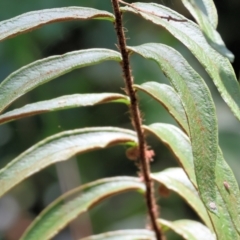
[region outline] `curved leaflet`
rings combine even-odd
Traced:
[[[108,197],[127,191],[132,190],[136,190],[141,192],[145,192],[145,187],[143,183],[138,178],[130,177],[113,177],[99,180],[86,184],[67,193],[63,195],[56,200],[45,209],[33,222],[29,227],[21,238],[21,240],[51,239],[62,229],[71,221],[81,214],[87,211],[93,206],[102,200]]]
[[[165,231],[165,232],[169,230],[170,229],[182,237],[183,239],[188,240],[216,240],[216,236],[206,227],[202,224],[196,221],[190,220],[179,220],[171,222],[166,220],[160,219],[159,218],[159,222]]]
[[[103,234],[94,235],[84,238],[80,239],[83,240],[156,240],[155,236],[153,232],[149,230],[140,229],[136,230],[134,229],[132,230],[120,230],[111,232],[101,233]]]
[[[55,22],[66,21],[76,20],[99,19],[103,19],[108,20],[113,22],[115,18],[114,15],[106,11],[102,11],[97,9],[81,7],[64,7],[62,8],[55,8],[43,10],[29,12],[4,21],[0,21],[0,41],[26,32],[31,31],[44,25]]]
[[[5,79],[0,85],[0,112],[2,112],[8,105],[21,96],[26,93],[38,86],[78,68],[89,66],[108,60],[121,61],[121,57],[119,53],[115,51],[107,49],[91,49],[87,50],[83,50],[70,52],[62,55],[54,56],[37,61],[25,66],[14,72]]]
[[[125,144],[135,146],[137,145],[137,139],[134,131],[112,127],[100,127],[98,128],[88,128],[66,131],[49,137],[33,146],[11,161],[7,166],[0,170],[0,183],[1,187],[0,192],[0,197],[13,187],[28,177],[54,163],[66,160],[75,155],[85,152],[118,144]]]
[[[228,59],[227,59],[213,49],[207,42],[203,34],[197,25],[191,21],[174,11],[168,8],[158,4],[150,3],[131,3],[132,7],[129,6],[121,8],[123,11],[127,11],[135,13],[152,22],[163,27],[186,46],[193,54],[199,61],[203,66],[213,81],[221,95],[224,100],[232,111],[235,116],[240,120],[240,88],[233,69]],[[173,20],[161,19],[163,15],[165,18],[170,17],[177,20]]]
[[[159,44],[151,43],[135,47],[129,47],[129,50],[137,53],[148,59],[156,61],[179,95],[183,104],[187,116],[191,139],[194,162],[194,166],[197,182],[201,197],[206,205],[215,201],[215,191],[208,191],[215,188],[215,169],[217,154],[218,138],[216,113],[215,112],[215,107],[209,91],[202,78],[195,72],[181,55],[175,50],[165,45]],[[201,178],[204,174],[205,178]]]
[[[151,174],[152,179],[153,179],[161,184],[162,184],[167,188],[175,192],[181,196],[195,211],[209,228],[212,229],[212,225],[205,207],[202,202],[199,196],[197,191],[190,181],[185,173],[182,168],[169,168],[160,172]]]
[[[218,238],[223,240],[228,239],[239,239],[239,230],[240,196],[237,182],[233,174],[231,169],[225,161],[219,147],[218,151],[218,155],[216,165],[216,187],[212,190],[216,192],[216,202],[211,202],[207,208],[212,207],[214,210],[208,212],[214,227],[218,233]],[[178,159],[184,170],[195,187],[198,188],[196,184],[193,161],[191,145],[189,140],[187,136],[179,129],[173,125],[160,123],[156,123],[143,127],[146,131],[151,133],[157,137],[163,142],[166,143],[173,152]],[[228,191],[225,186],[225,182],[229,183],[228,184],[229,188]],[[217,215],[212,211],[217,210]]]
[[[206,15],[202,12],[200,6],[199,8],[198,3],[200,1],[195,0],[182,0],[183,3],[185,7],[186,7],[196,20],[204,34],[209,44],[217,51],[221,54],[226,57],[232,62],[233,62],[234,58],[234,56],[231,51],[228,50],[225,45],[219,33],[217,32],[212,24]]]
[[[183,130],[188,132],[188,124],[186,115],[181,101],[178,94],[177,93],[171,86],[164,84],[163,84],[156,82],[147,82],[140,85],[134,85],[134,87],[138,90],[140,90],[148,94],[163,105],[165,108],[173,117],[183,129]]]
[[[10,111],[0,115],[0,124],[26,117],[32,116],[38,114],[45,113],[51,111],[55,111],[72,108],[86,106],[92,106],[97,104],[101,104],[111,102],[121,102],[129,105],[129,100],[127,96],[121,94],[111,93],[97,93],[95,94],[76,94],[63,96],[53,99],[34,103],[25,105],[21,108]]]

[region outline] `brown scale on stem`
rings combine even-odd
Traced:
[[[129,148],[128,148],[126,152],[126,156],[129,157],[127,158],[134,161],[139,159],[139,150],[138,146],[133,147]],[[150,149],[149,145],[148,147],[147,145],[145,151],[146,160],[149,162],[153,161],[153,157],[155,156],[154,150]]]
[[[117,34],[118,42],[118,49],[120,50],[122,57],[122,62],[121,64],[123,72],[123,76],[125,83],[125,90],[130,99],[130,113],[133,126],[137,134],[139,144],[137,149],[138,151],[137,157],[138,157],[137,165],[140,171],[139,175],[140,175],[145,183],[146,187],[146,194],[145,194],[148,212],[150,220],[151,227],[155,234],[157,240],[164,240],[165,238],[163,235],[159,225],[157,222],[158,214],[158,209],[154,195],[154,191],[153,184],[152,180],[150,176],[150,163],[147,149],[148,149],[145,139],[144,134],[142,127],[142,120],[141,116],[138,102],[135,90],[133,86],[133,77],[131,73],[130,63],[129,58],[129,54],[126,45],[126,40],[124,30],[122,23],[122,15],[119,8],[119,0],[112,0],[113,9],[115,14],[115,29]],[[150,153],[152,159],[152,155],[153,157],[153,152]]]

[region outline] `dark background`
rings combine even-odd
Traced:
[[[121,175],[136,175],[136,166],[125,157],[125,148],[120,146],[84,154],[68,161],[51,166],[21,183],[0,200],[0,239],[11,240],[16,240],[34,217],[42,211],[48,204],[65,191],[84,183],[105,177]],[[116,49],[116,38],[112,22],[91,20],[78,22],[55,23],[31,32],[0,43],[0,81],[6,78],[10,73],[27,64],[42,58],[75,50],[90,48],[107,48]],[[64,130],[95,126],[118,126],[130,129],[128,109],[120,104],[107,104],[101,106],[73,109],[41,115],[20,120],[0,126],[0,167],[4,166],[19,154],[34,144],[48,136]],[[240,183],[239,164],[240,149],[239,144],[240,131],[239,123],[233,116],[204,71],[189,51],[180,43],[161,28],[130,14],[125,14],[124,21],[129,45],[137,45],[148,42],[160,42],[168,44],[180,51],[189,61],[194,68],[204,77],[210,88],[216,105],[219,122],[220,142],[225,158],[233,169],[237,179]],[[59,240],[70,239],[76,239],[91,232],[98,233],[110,230],[129,228],[141,228],[145,226],[146,220],[146,211],[142,197],[135,193],[126,193],[105,201],[91,210],[89,214],[74,222],[71,226],[60,233],[55,239]],[[13,103],[8,110],[16,108],[29,103],[75,93],[122,92],[123,85],[119,64],[108,62],[99,65],[77,70],[39,87],[28,93]],[[218,29],[227,46],[235,55],[233,66],[237,76],[239,75],[240,47],[240,33],[239,29],[240,17],[240,0],[220,0],[215,2],[219,15],[219,24]],[[66,6],[86,6],[111,11],[110,0],[101,1],[93,0],[83,1],[71,0],[67,1],[59,0],[23,1],[9,0],[0,2],[0,21],[4,20],[29,11]],[[167,198],[162,198],[158,201],[161,206],[161,217],[170,220],[183,219],[199,219],[196,215],[185,203],[180,197],[173,193]],[[131,58],[134,77],[137,83],[148,81],[154,81],[167,82],[160,70],[153,62],[148,62],[137,56]],[[176,123],[161,106],[144,94],[139,94],[140,102],[146,124],[158,122]],[[173,155],[165,146],[153,138],[148,138],[149,143],[156,152],[156,157],[152,167],[153,171],[160,171],[165,168],[178,165]],[[191,19],[189,14],[184,8],[179,0],[161,0],[156,2],[163,4],[180,12]],[[179,239],[176,235],[171,235],[170,239]]]

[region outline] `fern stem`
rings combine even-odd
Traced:
[[[152,180],[150,176],[150,165],[149,160],[146,155],[147,147],[142,126],[142,120],[136,93],[133,87],[134,80],[131,71],[129,55],[126,45],[126,40],[123,28],[122,21],[122,15],[120,11],[119,4],[118,0],[112,0],[113,9],[115,14],[115,28],[117,35],[119,47],[122,57],[122,65],[123,75],[125,82],[126,93],[127,93],[130,99],[131,104],[130,105],[130,112],[133,126],[136,132],[138,137],[139,147],[139,159],[141,175],[143,177],[146,187],[146,199],[148,212],[150,219],[152,230],[155,232],[157,240],[163,240],[164,237],[159,226],[157,222],[158,213],[157,209],[158,209],[154,195],[154,189]]]

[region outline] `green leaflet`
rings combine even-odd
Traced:
[[[220,147],[218,147],[218,156],[216,164],[216,176],[217,190],[221,196],[223,200],[223,205],[218,207],[223,207],[221,206],[225,205],[231,217],[235,229],[236,229],[238,233],[238,237],[240,240],[240,196],[239,187],[237,182],[232,171],[232,170],[226,162],[221,151]],[[219,222],[219,227],[221,227],[220,223]]]
[[[137,139],[134,131],[113,127],[102,127],[97,128],[87,128],[67,131],[51,136],[31,147],[9,163],[7,166],[0,170],[0,197],[13,187],[28,177],[54,163],[66,160],[75,155],[78,154],[100,148],[105,148],[112,145],[121,144],[128,144],[136,146]]]
[[[180,220],[171,222],[166,220],[160,219],[159,218],[159,223],[160,223],[162,227],[165,232],[169,230],[170,229],[182,237],[183,239],[188,240],[216,240],[216,236],[206,227],[202,224],[198,222],[191,220]]]
[[[220,35],[215,29],[214,27],[208,19],[208,17],[202,12],[197,3],[200,0],[182,0],[182,1],[184,5],[189,11],[191,13],[198,23],[206,38],[209,44],[217,51],[221,54],[226,57],[232,62],[233,62],[234,58],[234,56],[226,47]]]
[[[188,120],[190,132],[196,177],[199,190],[201,197],[206,205],[215,201],[215,191],[209,191],[209,189],[214,189],[215,185],[215,167],[217,155],[218,138],[216,114],[215,111],[215,107],[208,89],[201,77],[193,70],[182,56],[175,50],[165,45],[151,43],[153,44],[146,44],[135,47],[129,47],[130,50],[139,54],[146,58],[156,61],[164,73],[169,79],[171,83],[178,93],[182,101]],[[202,175],[206,176],[203,179]]]
[[[114,178],[109,178],[98,180],[75,189],[63,195],[56,200],[43,211],[35,220],[30,226],[21,238],[21,240],[30,240],[43,239],[45,240],[50,239],[54,236],[71,221],[81,214],[87,211],[94,205],[107,197],[109,197],[125,191],[133,190],[137,190],[143,192],[145,191],[145,187],[143,183],[138,178],[130,177],[112,177]]]
[[[220,193],[222,200],[220,202],[224,201],[223,205],[225,205],[224,207],[231,217],[231,220],[235,226],[231,228],[234,228],[240,233],[240,196],[238,184],[231,169],[224,159],[220,147],[218,147],[218,154],[215,171],[216,175],[216,181],[218,196]],[[166,143],[172,150],[180,162],[190,179],[192,183],[196,186],[195,174],[193,169],[194,169],[192,158],[189,154],[191,154],[191,147],[189,142],[184,134],[178,129],[175,126],[163,124],[153,124],[148,127],[145,127],[145,129],[158,137],[162,141]],[[182,127],[186,126],[185,123],[186,116],[184,112],[181,107],[177,108],[167,103],[162,103],[174,108],[174,110],[170,109],[171,114],[175,113],[175,111],[178,111],[174,117],[177,121]],[[162,92],[157,93],[157,83],[154,83],[155,88],[149,88],[144,91],[147,92],[151,95],[155,94],[154,98]],[[185,132],[189,133],[188,125],[187,128],[184,128]],[[181,102],[174,104],[177,106],[181,106]],[[175,98],[175,101],[180,100],[179,98]],[[170,101],[169,100],[162,98],[162,100]],[[224,186],[229,186],[229,189],[228,189]]]
[[[193,159],[192,154],[191,144],[187,135],[182,132],[179,128],[173,125],[164,123],[155,123],[148,126],[144,126],[144,130],[154,135],[158,138],[170,148],[176,157],[191,181],[195,187],[197,187],[196,176],[195,176]]]
[[[229,61],[224,57],[218,53],[211,47],[210,47],[198,26],[191,21],[187,19],[181,15],[172,10],[161,5],[156,4],[152,3],[135,3],[131,5],[134,7],[123,7],[121,11],[128,11],[139,14],[144,18],[158,25],[162,26],[187,47],[194,55],[204,67],[212,79],[222,97],[239,121],[240,119],[240,89],[233,69]],[[169,21],[160,17],[163,16],[168,17],[170,16],[179,21],[173,20]]]
[[[217,10],[216,8],[213,0],[188,0],[190,1],[194,1],[194,4],[196,4],[198,8],[201,12],[203,14],[207,17],[209,21],[212,25],[214,29],[216,29],[218,24],[218,17]]]
[[[0,85],[0,113],[10,104],[19,97],[40,85],[71,71],[75,69],[92,65],[108,60],[121,61],[121,57],[119,53],[115,51],[107,49],[90,49],[88,50],[83,50],[70,52],[62,55],[54,56],[43,59],[32,63],[28,65],[21,68],[7,77]]]
[[[26,105],[24,107],[7,112],[4,114],[0,115],[0,124],[1,124],[18,119],[25,117],[31,116],[51,111],[54,111],[83,106],[92,106],[97,104],[101,104],[111,102],[121,102],[129,105],[129,100],[127,96],[121,94],[111,93],[99,93],[97,94],[76,94],[63,96],[53,99],[34,103]]]
[[[163,105],[166,109],[173,117],[183,129],[185,132],[187,128],[188,129],[187,117],[186,117],[184,108],[178,94],[176,92],[172,87],[168,85],[155,82],[147,82],[140,85],[134,85],[135,88],[144,92],[150,95],[151,96]]]
[[[108,232],[83,238],[80,240],[156,240],[155,235],[152,231],[148,230],[140,229],[136,230],[135,229],[131,230],[121,230],[110,232]]]
[[[212,229],[212,225],[205,207],[202,202],[199,196],[197,191],[190,181],[185,173],[182,168],[169,168],[165,170],[158,173],[155,173],[151,174],[152,179],[162,184],[167,188],[179,194],[196,212],[207,226],[211,229]]]
[[[106,11],[102,11],[97,9],[81,7],[64,7],[62,8],[55,8],[43,10],[29,12],[4,21],[0,21],[0,41],[23,33],[40,27],[47,24],[55,22],[75,20],[99,19],[109,20],[113,22],[115,18],[114,15]]]
[[[216,201],[211,203],[207,208],[211,206],[213,207],[212,211],[208,212],[214,227],[218,233],[218,239],[222,240],[227,239],[240,239],[239,233],[240,197],[238,186],[231,169],[224,160],[221,152],[219,147],[218,154],[215,171],[216,173],[216,184],[217,186],[213,189],[216,193]],[[187,174],[192,182],[195,186],[197,188],[196,184],[193,161],[191,145],[189,140],[187,136],[173,125],[160,123],[156,123],[143,127],[146,131],[151,133],[157,137],[167,145],[171,149],[178,159],[184,170]],[[225,186],[225,181],[229,186],[228,191]],[[213,213],[214,209],[218,214]]]
[[[192,183],[196,186],[195,174],[193,170],[193,164],[192,157],[188,156],[191,151],[185,149],[189,149],[190,142],[187,138],[184,133],[174,126],[169,124],[153,124],[149,126],[150,127],[145,126],[146,131],[150,131],[150,132],[158,137],[170,147],[180,162],[190,179]],[[240,226],[239,218],[240,212],[240,194],[238,190],[238,185],[233,173],[231,169],[226,162],[223,157],[220,147],[218,147],[218,155],[216,165],[216,182],[220,190],[224,200],[228,206],[228,208],[238,230],[240,232],[239,226]],[[177,96],[174,99],[174,105],[171,105],[173,99],[165,99],[159,95],[163,92],[161,91],[157,92],[159,88],[158,87],[159,83],[153,82],[148,82],[141,85],[143,87],[138,88],[147,93],[155,98],[160,102],[162,100],[167,102],[163,102],[163,105],[168,105],[170,114],[175,114],[174,119],[183,127],[185,132],[189,134],[188,126],[186,126],[186,117],[185,112],[182,106],[181,102],[177,103],[177,101],[181,101]],[[227,190],[224,185],[228,184],[230,188]],[[147,88],[148,84],[153,86],[151,88]],[[180,106],[177,109],[176,106]],[[182,151],[183,148],[185,151]]]

